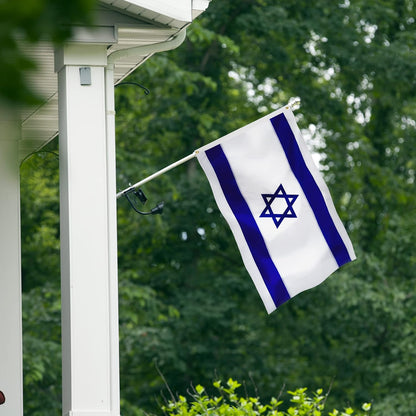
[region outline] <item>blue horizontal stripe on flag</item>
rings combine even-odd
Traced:
[[[276,306],[277,307],[291,298],[274,263],[271,258],[263,237],[254,218],[246,201],[241,193],[228,160],[220,144],[209,149],[206,150],[206,154],[215,172],[225,197],[231,209],[239,224],[248,246],[255,262],[267,288]]]
[[[282,113],[270,119],[270,120],[287,157],[289,164],[303,191],[313,211],[323,235],[336,261],[339,266],[351,261],[348,251],[336,227],[330,214],[323,196],[311,173],[307,167],[293,132],[284,114]]]

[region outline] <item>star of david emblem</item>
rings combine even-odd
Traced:
[[[260,217],[267,217],[272,218],[275,224],[277,229],[285,218],[297,218],[295,211],[294,213],[293,205],[299,195],[293,194],[287,194],[282,184],[280,184],[274,194],[261,194],[266,205],[266,206],[260,215]]]

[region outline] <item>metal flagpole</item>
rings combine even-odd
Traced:
[[[190,160],[195,157],[198,149],[191,154],[171,164],[149,176],[140,181],[117,193],[116,196],[117,199],[126,194],[138,188],[142,185],[148,182],[170,170]],[[287,104],[293,109],[297,109],[300,104],[300,100],[301,99],[297,98]]]
[[[191,154],[171,164],[149,176],[138,182],[121,191],[116,195],[117,199],[124,195],[125,194],[130,192],[138,188],[142,185],[148,182],[170,170],[182,164],[195,157],[196,157],[196,151]]]

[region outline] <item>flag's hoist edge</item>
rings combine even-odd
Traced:
[[[247,203],[241,193],[227,158],[221,147],[221,143],[238,133],[244,127],[201,148],[196,151],[198,159],[208,178],[216,178],[218,185],[210,182],[215,198],[221,211],[231,211],[236,219],[238,225],[229,223],[237,242],[244,262],[269,313],[288,300],[290,296],[274,263],[271,258],[261,233]],[[337,214],[325,182],[315,165],[298,128],[293,114],[289,107],[284,107],[250,124],[261,123],[268,119],[271,123],[282,146],[289,164],[311,206],[322,233],[339,267],[348,262],[355,259],[355,254],[350,240]]]

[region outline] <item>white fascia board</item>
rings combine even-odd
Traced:
[[[185,22],[192,22],[192,0],[174,0],[176,1],[168,0],[129,0],[129,3],[152,11],[159,14],[170,17],[174,20],[179,20]]]
[[[209,5],[211,0],[193,0],[192,5],[192,18],[195,19],[207,9]]]

